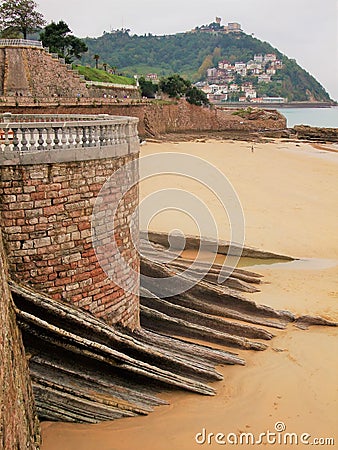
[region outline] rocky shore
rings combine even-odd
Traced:
[[[313,127],[302,125],[298,125],[291,130],[296,134],[297,139],[302,140],[322,142],[338,142],[338,128],[327,128]]]

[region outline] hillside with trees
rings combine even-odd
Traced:
[[[132,35],[127,29],[117,30],[110,33],[104,33],[101,37],[84,39],[89,51],[81,59],[81,63],[92,65],[95,56],[121,74],[132,76],[135,74],[144,75],[148,73],[157,73],[159,77],[171,75],[176,73],[195,82],[204,80],[208,69],[217,66],[218,62],[225,59],[232,63],[253,59],[255,54],[265,54],[274,53],[283,63],[283,69],[278,71],[271,79],[271,83],[263,83],[259,85],[259,95],[288,97],[289,101],[330,101],[329,95],[317,80],[297,64],[295,60],[290,59],[268,43],[242,32],[225,34],[221,33],[202,33],[197,27],[195,32],[191,32],[160,36],[150,35]]]

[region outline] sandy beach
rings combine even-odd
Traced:
[[[43,450],[192,450],[202,447],[214,449],[221,447],[213,439],[211,444],[197,444],[195,435],[205,429],[208,434],[252,432],[255,436],[268,431],[274,432],[276,422],[283,422],[288,433],[311,434],[309,444],[316,438],[334,438],[337,446],[338,412],[337,378],[338,368],[338,351],[337,328],[318,327],[302,330],[290,325],[285,331],[275,331],[276,335],[265,352],[237,352],[246,359],[246,366],[219,367],[225,380],[213,384],[218,394],[214,397],[204,397],[184,392],[165,392],[161,396],[169,401],[171,405],[159,407],[147,417],[140,417],[95,425],[82,425],[42,423]],[[249,268],[265,276],[259,293],[245,295],[251,300],[280,309],[287,309],[299,315],[306,314],[317,315],[338,321],[337,296],[338,262],[337,199],[338,153],[314,147],[309,144],[280,141],[254,144],[253,153],[249,141],[208,141],[196,142],[149,144],[142,146],[142,156],[165,152],[187,153],[205,159],[219,168],[232,184],[241,202],[246,222],[246,245],[299,258],[300,261],[271,265],[259,265]],[[229,227],[210,191],[190,180],[168,176],[161,176],[142,182],[140,191],[142,199],[153,191],[168,187],[173,183],[183,189],[191,189],[208,204],[217,223],[221,239],[229,239]],[[157,215],[150,223],[150,230],[169,232],[177,227],[189,234],[194,234],[195,230],[190,219],[183,215],[172,212]],[[294,446],[264,443],[263,447],[289,449]],[[244,450],[255,445],[237,445]],[[297,448],[309,447],[300,443]],[[323,449],[335,446],[321,445]]]

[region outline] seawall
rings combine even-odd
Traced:
[[[0,448],[4,450],[20,449],[35,450],[39,448],[40,437],[39,432],[39,425],[36,413],[30,377],[25,351],[23,345],[21,334],[17,325],[14,305],[7,282],[7,266],[5,253],[3,247],[1,232],[0,230],[0,346]]]
[[[133,329],[139,327],[139,315],[138,280],[129,280],[130,274],[128,268],[116,264],[114,281],[107,277],[98,260],[94,249],[91,227],[92,214],[97,197],[108,179],[126,164],[138,159],[139,146],[136,128],[137,120],[129,118],[117,118],[90,121],[88,116],[82,123],[79,117],[73,123],[69,117],[59,117],[59,122],[32,123],[24,122],[17,134],[22,139],[17,151],[9,145],[0,155],[0,222],[11,275],[16,281],[48,294],[55,299],[74,304],[105,320],[108,324],[118,324]],[[103,225],[112,222],[111,204],[117,207],[112,234],[120,250],[112,247],[110,257],[114,259],[119,251],[125,261],[138,273],[139,257],[133,244],[131,234],[138,226],[137,220],[131,220],[138,203],[138,167],[136,163],[128,173],[119,171],[115,183],[106,195],[101,213]],[[28,127],[35,132],[36,142],[28,140]],[[123,287],[130,282],[135,284],[134,291],[126,292]],[[134,185],[127,194],[123,196],[123,190],[132,181]],[[107,252],[111,249],[107,242]],[[47,138],[43,140],[47,129]],[[67,125],[60,123],[67,121]]]

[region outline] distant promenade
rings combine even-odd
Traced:
[[[234,108],[238,109],[244,107],[252,107],[268,109],[285,108],[328,108],[333,107],[338,105],[334,102],[299,102],[263,103],[241,102],[225,102],[223,103],[217,103],[216,106],[221,106],[225,108]]]

